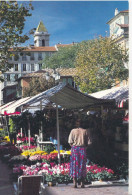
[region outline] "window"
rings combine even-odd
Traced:
[[[42,52],[39,52],[38,55],[38,60],[42,60]]]
[[[18,78],[18,74],[15,74],[15,80],[19,79]]]
[[[31,71],[34,71],[34,64],[31,64]]]
[[[26,54],[24,53],[22,57],[22,60],[25,61],[26,61]]]
[[[72,79],[70,78],[68,78],[68,82],[71,86],[72,84]]]
[[[14,59],[14,61],[18,61],[19,59],[19,55],[17,54],[15,54]]]
[[[42,68],[42,64],[39,64],[39,70],[43,69]]]
[[[18,71],[18,64],[15,64],[15,71]]]
[[[7,77],[7,81],[10,81],[10,74],[8,74]]]
[[[43,38],[42,42],[42,46],[45,46],[45,40]]]
[[[45,52],[45,56],[49,56],[49,52]]]
[[[31,52],[30,60],[34,60],[34,53]]]
[[[26,64],[23,64],[23,71],[26,71]]]

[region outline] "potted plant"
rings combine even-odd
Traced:
[[[48,186],[52,186],[56,185],[56,177],[55,179],[54,175],[48,174],[46,176],[46,180],[48,184]]]
[[[49,153],[55,150],[55,146],[52,144],[48,144],[44,146],[44,151],[49,154],[51,154]]]

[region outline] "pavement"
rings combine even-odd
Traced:
[[[77,187],[79,188],[73,188],[73,184],[67,184],[69,185],[62,184],[57,185],[59,186],[46,187],[46,191],[45,195],[128,195],[128,186],[126,185],[121,185],[123,184],[111,186],[110,185],[108,186],[101,186],[103,185],[99,186],[100,185],[96,186],[85,185],[85,188]]]
[[[46,185],[45,194],[46,195],[128,195],[128,186],[127,184],[123,184],[105,185],[85,185],[85,188],[81,188],[80,186],[77,188],[73,188],[73,184],[67,184],[69,185],[61,184],[56,185],[58,186],[54,186],[50,187]],[[0,161],[0,195],[14,195],[14,191],[13,184],[10,178],[10,174],[12,171],[6,164]]]
[[[10,179],[10,174],[12,170],[9,168],[8,167],[4,162],[3,164],[0,160],[0,195],[14,195],[14,190],[12,182]]]

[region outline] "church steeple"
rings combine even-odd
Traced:
[[[47,30],[42,21],[41,20],[36,30],[36,32],[47,32]]]
[[[49,35],[47,30],[42,21],[41,20],[35,32],[34,37],[34,44],[36,47],[49,46],[49,36],[51,35]]]

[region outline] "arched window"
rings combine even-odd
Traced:
[[[45,40],[43,38],[42,42],[42,46],[45,46]]]

